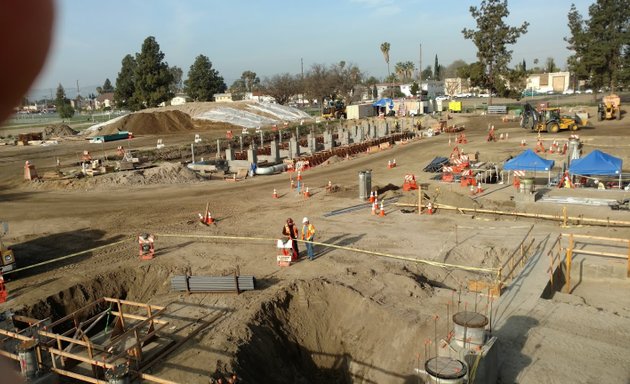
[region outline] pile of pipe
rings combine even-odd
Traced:
[[[225,276],[194,276],[176,275],[171,278],[171,291],[201,292],[237,292],[251,290],[255,290],[255,279],[252,275],[240,276],[231,275]]]

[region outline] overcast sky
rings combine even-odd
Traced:
[[[387,76],[387,68],[380,50],[380,43],[390,42],[390,67],[401,61],[412,61],[418,66],[422,44],[422,66],[433,65],[436,53],[441,64],[446,66],[459,58],[469,63],[476,60],[476,48],[472,42],[463,38],[462,29],[477,27],[468,9],[472,5],[478,6],[481,0],[325,0],[313,1],[289,0],[112,0],[58,0],[56,25],[52,48],[46,65],[29,95],[47,94],[60,83],[69,91],[79,82],[80,87],[102,85],[107,77],[114,85],[124,55],[138,53],[146,36],[155,36],[168,64],[182,67],[185,76],[196,56],[203,54],[209,57],[214,67],[224,78],[228,86],[246,70],[253,70],[261,79],[280,73],[300,74],[302,58],[305,72],[314,63],[332,64],[343,60],[357,65],[366,74],[381,78]],[[563,38],[568,35],[567,14],[573,1],[585,18],[592,0],[512,0],[508,2],[510,14],[507,23],[515,27],[526,21],[530,22],[529,30],[512,48],[514,61],[525,60],[531,68],[536,57],[543,64],[547,57],[553,57],[557,65],[564,68],[568,51]]]

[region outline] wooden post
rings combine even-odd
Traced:
[[[422,213],[422,187],[420,184],[418,187],[418,215],[421,215]]]
[[[553,267],[553,258],[554,260],[553,254],[550,249],[550,252],[548,252],[548,253],[550,257],[550,284],[552,289],[554,288],[553,281],[553,272],[554,274]]]
[[[573,234],[569,235],[569,245],[567,249],[566,257],[567,279],[567,286],[566,293],[570,293],[571,291],[571,268],[572,256],[574,244],[573,239]]]
[[[59,337],[56,337],[57,341],[57,345],[59,350],[62,350],[62,345],[61,341]],[[62,355],[60,358],[61,366],[65,368],[65,359]]]
[[[565,205],[563,208],[563,227],[567,227],[567,209]]]
[[[135,363],[135,368],[139,370],[143,357],[142,348],[139,337],[138,333],[138,329],[134,330],[134,335],[136,342],[135,346],[133,348],[134,352],[134,356],[136,360]]]
[[[122,332],[126,331],[125,326],[125,322],[123,310],[121,302],[118,298],[116,301],[118,308],[119,315],[120,319],[120,323],[122,327]]]

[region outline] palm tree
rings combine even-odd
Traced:
[[[386,42],[383,42],[380,47],[380,49],[382,53],[387,64],[388,76],[389,78],[390,72],[389,63],[389,59],[390,43]]]
[[[395,68],[394,68],[396,76],[397,76],[399,80],[404,80],[406,76],[406,71],[405,66],[403,62],[399,62],[395,64]]]
[[[412,76],[415,69],[415,67],[414,63],[410,61],[405,61],[407,62],[402,63],[404,74],[404,76],[405,80],[410,79]]]
[[[395,73],[400,81],[405,81],[409,80],[412,76],[415,69],[415,67],[414,63],[410,61],[405,61],[407,62],[400,62],[396,63],[395,68]]]

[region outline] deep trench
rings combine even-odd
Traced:
[[[33,305],[25,306],[15,313],[40,320],[49,318],[54,321],[74,312],[87,305],[103,297],[108,297],[133,301],[146,302],[158,293],[168,291],[168,286],[163,283],[168,280],[169,270],[149,265],[136,268],[120,268],[88,277],[79,283],[45,297]],[[106,309],[95,306],[92,310],[80,313],[78,319],[82,321],[95,313]]]
[[[237,371],[246,382],[259,383],[337,383],[341,384],[394,382],[399,383],[418,383],[418,376],[410,375],[405,360],[396,357],[410,351],[418,332],[417,326],[395,316],[382,306],[349,287],[319,279],[298,282],[272,300],[262,305],[254,321],[249,324],[250,338],[239,348],[236,358]]]

